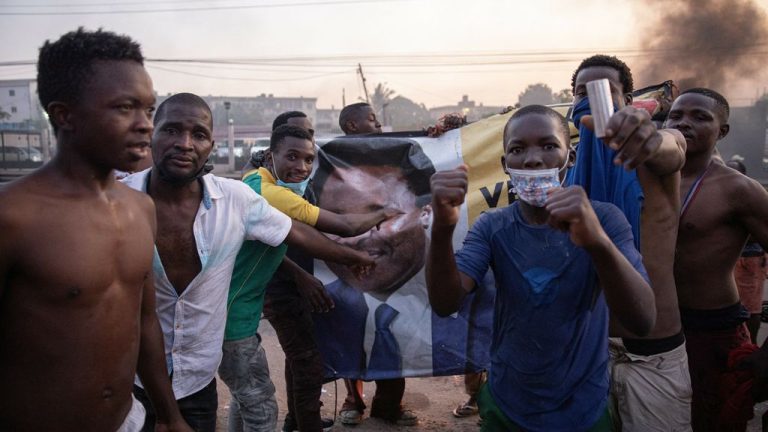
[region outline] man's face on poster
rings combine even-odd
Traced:
[[[425,230],[429,220],[431,210],[428,205],[423,208],[417,207],[415,194],[409,189],[407,181],[399,167],[362,165],[346,168],[337,168],[329,175],[319,197],[322,208],[339,214],[364,213],[385,208],[395,209],[403,212],[388,219],[358,237],[343,238],[331,237],[337,242],[367,253],[375,259],[376,267],[368,275],[358,279],[344,266],[327,262],[328,267],[342,280],[359,291],[382,295],[388,295],[397,290],[424,266],[427,240]]]

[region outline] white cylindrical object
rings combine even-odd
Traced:
[[[601,79],[587,82],[586,87],[589,100],[590,109],[594,122],[594,131],[597,137],[602,138],[606,137],[606,129],[608,122],[614,111],[613,101],[610,89],[610,85],[608,79]]]

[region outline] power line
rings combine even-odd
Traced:
[[[352,54],[341,55],[246,58],[183,58],[179,59],[161,58],[147,58],[146,63],[174,64],[185,67],[225,68],[247,70],[251,67],[263,68],[250,70],[270,72],[272,67],[274,72],[308,72],[317,68],[351,68],[362,62],[366,62],[366,67],[374,70],[387,69],[391,72],[410,73],[425,73],[424,68],[447,67],[475,68],[479,67],[569,63],[581,60],[586,56],[598,51],[611,54],[620,53],[624,58],[653,57],[665,58],[685,56],[685,52],[677,49],[639,49],[617,48],[608,50],[568,50],[533,53],[525,51],[462,53],[365,54],[356,55]],[[764,49],[757,49],[768,46],[768,42],[757,42],[749,45],[709,48],[710,52],[721,51],[718,56],[765,56],[768,52]],[[36,65],[34,60],[0,62],[0,67]],[[288,70],[284,68],[306,68]]]
[[[251,58],[187,59],[149,59],[153,61],[184,62],[213,62],[242,64],[252,62],[265,63],[274,62],[297,61],[301,62],[310,61],[348,61],[357,63],[363,61],[367,64],[371,61],[389,59],[423,59],[427,60],[436,59],[502,57],[545,57],[569,55],[574,56],[580,56],[591,55],[597,52],[605,52],[618,55],[639,55],[668,53],[677,55],[684,51],[679,48],[619,48],[604,49],[567,49],[555,51],[489,51],[467,52],[437,52],[403,53],[361,54],[350,54],[315,56],[273,57]],[[768,46],[768,41],[756,41],[752,43],[739,45],[728,45],[708,47],[707,50],[740,50]]]
[[[73,15],[94,15],[117,14],[132,14],[155,13],[182,12],[235,10],[252,9],[297,7],[339,5],[355,4],[353,5],[376,3],[411,2],[420,0],[331,0],[329,1],[315,2],[275,3],[252,5],[222,6],[215,6],[191,8],[140,9],[85,11],[34,12],[0,12],[0,16],[50,16]]]
[[[499,51],[453,52],[392,53],[372,54],[348,54],[316,56],[264,57],[236,58],[146,58],[147,62],[186,64],[287,67],[356,67],[357,63],[364,62],[366,66],[389,67],[399,67],[501,65],[507,64],[561,62],[578,60],[598,52],[633,57],[660,55],[682,56],[686,51],[678,48],[626,48],[618,47],[605,49],[566,49],[555,51]],[[756,48],[768,47],[768,41],[757,41],[749,44],[709,47],[708,51],[729,51],[725,54],[742,55],[766,54],[762,52],[749,51]],[[35,60],[0,61],[0,66],[27,65],[37,64]],[[460,61],[449,61],[456,58],[465,59]]]
[[[177,70],[170,68],[153,65],[146,65],[150,68],[175,73],[192,76],[225,80],[262,82],[274,82],[297,81],[301,81],[308,80],[346,73],[351,71],[333,72],[320,74],[311,76],[294,78],[265,79],[255,78],[231,77],[197,73],[186,71]]]
[[[61,4],[57,3],[49,4],[0,4],[0,7],[15,8],[52,8],[75,7],[89,7],[93,6],[97,7],[104,6],[125,6],[148,5],[163,4],[186,3],[211,3],[213,0],[157,0],[153,1],[122,2],[104,3],[79,3]],[[223,0],[223,2],[230,2],[233,0]]]

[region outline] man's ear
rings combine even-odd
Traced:
[[[568,151],[567,162],[566,167],[570,168],[574,166],[576,161],[576,151],[573,147],[569,147]]]
[[[54,101],[49,103],[46,110],[50,118],[60,131],[61,130],[72,131],[74,126],[72,123],[72,113],[70,107],[62,102]]]
[[[357,132],[358,130],[358,128],[355,122],[351,120],[347,120],[345,124],[347,130],[351,132]]]
[[[633,97],[632,93],[625,93],[624,96],[624,100],[625,106],[627,106],[631,105],[633,101]]]
[[[723,138],[728,135],[730,129],[730,125],[726,123],[720,126],[719,131],[718,140],[722,139]]]
[[[504,172],[506,172],[506,168],[505,157],[503,154],[500,158],[500,161],[503,173]]]
[[[423,228],[426,230],[430,228],[432,223],[432,210],[431,205],[427,204],[427,205],[423,206],[421,210],[420,217],[420,222]]]

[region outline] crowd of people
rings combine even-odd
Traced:
[[[572,121],[579,130],[579,144],[572,147],[567,119],[553,109],[535,104],[511,113],[497,151],[518,197],[510,206],[487,211],[475,221],[458,251],[452,243],[469,186],[469,165],[438,171],[409,145],[401,147],[409,168],[387,161],[375,139],[361,149],[357,140],[331,144],[319,155],[310,119],[302,112],[287,112],[274,119],[269,150],[252,158],[238,181],[209,174],[206,163],[214,144],[212,111],[203,99],[191,93],[174,94],[158,106],[139,45],[124,35],[78,29],[42,46],[38,61],[38,93],[56,135],[58,151],[52,160],[32,174],[0,187],[0,383],[0,431],[215,431],[218,402],[216,374],[231,391],[229,431],[275,431],[279,423],[275,391],[258,331],[262,314],[271,322],[284,353],[287,408],[281,430],[322,431],[334,424],[321,416],[321,389],[327,375],[318,335],[332,333],[363,348],[343,360],[351,370],[398,370],[423,358],[434,364],[432,348],[405,345],[388,329],[397,325],[414,332],[447,330],[468,300],[492,273],[496,288],[488,370],[466,370],[467,400],[453,411],[458,418],[479,413],[481,431],[744,431],[756,401],[768,398],[768,348],[756,347],[768,235],[768,193],[737,164],[719,159],[715,144],[728,134],[729,103],[719,92],[704,88],[687,89],[676,98],[661,129],[645,110],[632,107],[633,78],[627,65],[615,57],[596,55],[583,60],[574,73]],[[377,379],[369,415],[400,427],[418,425],[417,413],[403,406],[406,378]],[[372,231],[397,234],[410,252],[398,268],[377,264],[376,255],[355,246]],[[607,78],[616,109],[602,137],[594,132],[586,83]],[[401,321],[391,304],[407,304],[414,297],[393,295],[411,277],[424,278],[430,310],[417,314],[427,321]],[[345,106],[338,121],[346,136],[381,134],[381,127],[370,104]],[[347,394],[338,419],[345,427],[362,423],[366,407],[360,379],[344,379]],[[359,146],[356,167],[324,167],[311,181],[312,167],[346,146]],[[314,275],[314,258],[324,260],[340,280],[325,287]],[[364,191],[375,204],[353,205],[360,190],[350,186],[369,178],[379,183]],[[410,174],[429,180],[429,190],[416,191]],[[360,282],[368,274],[378,274],[376,286]],[[135,172],[151,153],[152,167]],[[325,314],[330,318],[317,325],[312,314]],[[133,173],[117,182],[114,171]],[[398,355],[375,356],[387,348]],[[372,313],[347,308],[346,301]]]

